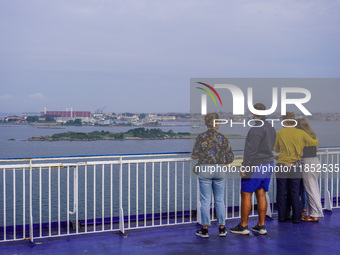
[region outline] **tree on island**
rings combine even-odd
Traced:
[[[26,119],[27,122],[29,123],[38,122],[39,118],[38,116],[28,116]]]
[[[81,119],[75,119],[74,124],[74,125],[79,126],[83,125],[82,124],[82,123]]]
[[[175,133],[171,130],[165,132],[158,128],[152,129],[138,128],[134,128],[136,129],[131,129],[126,132],[114,133],[107,131],[94,131],[89,133],[79,132],[74,132],[70,131],[65,133],[59,133],[49,136],[33,137],[28,140],[33,141],[47,141],[70,140],[87,140],[85,141],[94,140],[107,140],[139,138],[140,139],[160,139],[183,138],[189,138],[191,133],[185,132],[181,132]]]
[[[45,120],[47,122],[56,122],[55,118],[50,116],[47,116]]]
[[[133,113],[125,112],[127,113],[123,113],[122,115],[128,117],[132,117],[135,115]]]
[[[139,115],[139,119],[141,120],[145,118],[146,118],[146,114],[144,113],[143,113]]]
[[[82,122],[81,119],[77,119],[73,120],[68,120],[66,124],[66,125],[81,126],[82,126]]]

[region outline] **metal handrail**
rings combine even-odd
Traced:
[[[67,157],[63,156],[50,158],[28,158],[2,159],[0,166],[2,172],[3,220],[3,234],[0,233],[4,241],[26,239],[27,221],[30,241],[38,238],[108,231],[119,231],[123,233],[130,229],[197,222],[191,213],[199,207],[199,191],[193,178],[190,152],[166,153],[131,154],[89,155]],[[324,209],[330,210],[334,207],[339,208],[339,173],[325,176],[324,181],[320,182],[324,191]],[[233,178],[226,190],[226,206],[231,205],[231,215],[226,214],[227,219],[240,217],[240,213],[236,213],[240,205],[240,198],[237,190],[240,181]],[[340,150],[334,150],[340,146],[328,148],[320,148],[319,154],[322,161],[332,164],[339,163]],[[269,208],[268,215],[273,213],[275,198],[273,192]],[[22,205],[22,221],[16,216]],[[39,199],[33,203],[34,195],[39,191]],[[34,235],[33,230],[38,223],[39,233]],[[115,215],[118,215],[117,221],[120,226],[114,227]],[[61,215],[61,207],[66,207],[66,214]],[[43,224],[47,224],[48,234],[44,233]],[[57,218],[53,218],[52,211],[57,209]],[[187,207],[189,211],[187,221],[184,213]],[[113,211],[116,206],[113,200],[117,201],[118,213]],[[196,210],[198,222],[200,217],[200,210]],[[60,163],[50,162],[54,160],[59,161],[73,161]],[[251,216],[255,216],[254,201]],[[61,228],[66,219],[66,231]],[[51,230],[56,223],[57,233]],[[106,227],[106,219],[110,215],[108,222],[110,226]],[[73,178],[68,177],[73,170]],[[25,175],[29,171],[28,182]],[[62,185],[66,185],[64,191],[62,193]],[[68,210],[73,201],[73,209]],[[78,222],[83,221],[83,229]],[[96,229],[97,224],[101,224],[101,228]],[[17,232],[22,227],[22,235]],[[101,215],[96,214],[97,210],[101,211]],[[150,213],[150,225],[147,221]],[[20,160],[27,163],[18,164]],[[112,177],[118,175],[117,181]],[[56,202],[52,208],[53,198]],[[62,201],[66,193],[66,201]],[[28,200],[29,208],[25,208]],[[33,219],[40,220],[36,224]],[[119,187],[116,194],[115,186]],[[46,194],[45,201],[41,198]],[[73,195],[70,191],[73,185]],[[337,200],[333,204],[334,196]],[[25,194],[27,187],[29,192]]]

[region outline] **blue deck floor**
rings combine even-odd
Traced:
[[[333,212],[325,212],[325,217],[320,219],[319,223],[311,222],[302,222],[299,224],[293,224],[289,222],[279,223],[275,216],[273,220],[267,219],[266,223],[268,234],[264,235],[251,234],[247,236],[233,234],[228,231],[227,237],[218,237],[218,231],[216,226],[212,226],[209,230],[210,238],[205,239],[198,237],[193,233],[200,227],[196,224],[192,224],[135,230],[128,231],[128,237],[124,238],[120,236],[115,232],[107,233],[90,234],[77,236],[42,239],[36,239],[36,244],[32,245],[27,241],[20,241],[4,243],[0,243],[0,254],[119,254],[236,254],[306,254],[310,255],[317,254],[340,254],[340,209],[334,209]],[[238,220],[230,220],[226,222],[228,229],[238,224]],[[256,224],[256,218],[251,218],[248,226],[252,226]]]

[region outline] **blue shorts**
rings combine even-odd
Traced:
[[[274,167],[274,162],[257,166],[251,178],[243,181],[241,181],[241,191],[249,193],[253,193],[257,189],[263,189],[268,192],[271,177]]]

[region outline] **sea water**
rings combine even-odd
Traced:
[[[89,132],[96,131],[125,132],[134,127],[61,126],[56,129],[27,125],[0,124],[0,158],[41,157],[84,155],[151,153],[174,152],[191,152],[194,140],[186,139],[154,140],[122,140],[88,141],[27,141],[28,138],[35,136],[49,135],[71,131],[76,132]],[[167,198],[169,192],[170,197],[169,206],[170,211],[175,210],[174,193],[175,179],[173,179],[177,170],[177,200],[180,201],[183,194],[188,198],[187,177],[183,186],[183,176],[182,169],[192,169],[188,163],[183,167],[179,162],[176,169],[175,164],[170,164],[169,173],[169,191],[167,187],[167,165],[162,163],[162,177],[159,170],[161,164],[157,163],[153,166],[156,170],[153,183],[158,191],[162,182],[162,197],[157,191],[152,196],[152,177],[152,165],[139,166],[138,178],[136,176],[137,170],[135,165],[130,166],[130,208],[131,214],[143,214],[146,206],[147,213],[151,212],[152,200],[155,206],[154,213],[167,211]],[[93,190],[94,184],[94,171],[96,171],[96,200],[93,195],[90,191],[87,198],[88,208],[88,218],[94,218],[93,214],[101,218],[101,194],[102,169],[88,167],[87,186],[89,191]],[[339,132],[340,128],[340,122],[312,122],[310,122],[319,139],[319,146],[340,146]],[[22,181],[24,172],[18,169],[15,174],[17,191],[16,198],[17,224],[22,223],[23,198]],[[44,170],[42,174],[42,187],[45,191],[42,195],[42,202],[43,222],[47,222],[48,209],[48,172]],[[188,132],[201,133],[207,129],[203,126],[194,129],[182,122],[171,126],[165,126],[159,127],[165,131],[172,130],[176,132]],[[66,183],[67,169],[60,169],[61,181],[61,215],[66,215]],[[239,134],[245,136],[249,129],[238,126],[232,128],[221,125],[219,132],[226,134]],[[51,211],[56,212],[58,208],[57,183],[53,181],[51,185],[52,194],[51,199]],[[39,205],[38,171],[34,171],[33,209]],[[79,178],[79,208],[84,208],[85,201],[84,192],[84,177]],[[123,188],[124,192],[123,207],[127,210],[127,166],[123,168]],[[233,188],[235,193],[234,202],[238,205],[239,183],[231,179],[227,182],[229,190]],[[13,196],[12,192],[13,188],[8,186],[6,190],[6,204],[7,210],[11,211],[13,204],[11,200]],[[244,146],[244,139],[229,139],[233,150],[242,150]],[[110,216],[109,202],[110,198],[110,190],[104,190],[105,209],[104,217]],[[118,195],[118,168],[113,170],[113,193]],[[72,210],[73,196],[73,169],[70,169],[70,210]],[[105,186],[109,187],[111,170],[105,167],[104,172],[104,177]],[[118,216],[118,197],[114,196],[113,216]],[[187,198],[182,209],[182,203],[177,204],[177,210],[189,210],[189,202]],[[11,184],[13,177],[12,173],[6,170],[6,183]],[[136,195],[137,191],[136,184],[137,178],[139,185],[138,190],[140,200],[136,204]],[[57,171],[51,171],[52,179],[57,181]],[[35,223],[40,218],[37,210],[33,216]],[[3,204],[3,189],[0,189],[0,204]],[[3,210],[0,210],[0,225],[3,225]],[[52,221],[57,221],[57,213],[52,213]],[[10,213],[7,217],[8,225],[13,220]],[[230,195],[227,200],[229,206],[233,203]],[[27,194],[29,194],[28,180],[25,189]],[[25,205],[27,210],[28,206],[28,196],[27,195]],[[161,209],[159,205],[160,199],[164,201]],[[0,177],[0,183],[2,183],[3,175],[1,170]],[[84,211],[79,214],[80,219],[84,217]],[[144,198],[144,188],[146,188],[146,197]],[[97,210],[93,212],[94,202]],[[29,179],[26,173],[25,180]],[[277,130],[282,129],[278,125]],[[183,175],[189,175],[186,171]],[[148,176],[145,182],[144,176]],[[195,189],[195,181],[192,185]],[[276,188],[271,185],[271,189]],[[65,220],[63,216],[61,220]]]

